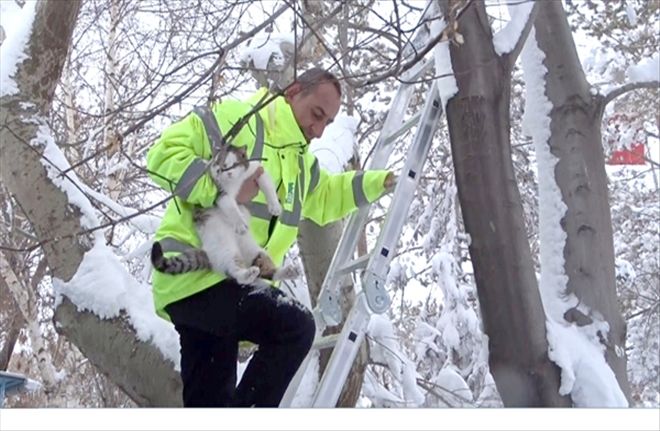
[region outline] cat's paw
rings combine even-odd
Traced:
[[[245,284],[250,284],[254,282],[258,278],[260,273],[260,269],[255,266],[253,266],[247,269],[247,280]]]
[[[241,221],[240,221],[235,224],[235,233],[238,235],[242,235],[246,234],[249,228],[247,224],[245,222]]]
[[[279,202],[275,201],[268,204],[268,209],[270,214],[274,216],[280,216],[282,212],[282,208]]]
[[[273,276],[273,280],[282,280],[295,279],[299,277],[301,273],[299,268],[295,265],[287,265],[282,267],[277,270]]]
[[[261,251],[257,256],[251,264],[260,268],[260,277],[271,280],[277,268],[276,267],[269,256],[265,251]]]
[[[239,274],[237,274],[236,281],[240,284],[245,285],[252,284],[256,280],[259,275],[260,271],[258,267],[253,266],[248,268],[241,270]]]

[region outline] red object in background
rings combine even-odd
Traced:
[[[629,150],[625,149],[614,151],[611,158],[607,163],[610,165],[641,165],[645,164],[644,155],[644,145],[640,143],[641,144],[633,144]]]
[[[639,138],[641,133],[643,137],[643,129],[639,126],[635,134],[635,139],[628,149],[624,149],[613,151],[611,158],[606,163],[610,165],[644,165],[645,161],[644,157],[645,151],[645,146],[642,139]],[[620,113],[615,113],[607,121],[609,127],[614,127],[616,134],[609,139],[609,145],[616,147],[618,140],[618,134],[624,125],[630,126],[632,122],[632,118],[626,114]]]

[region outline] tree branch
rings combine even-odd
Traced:
[[[521,51],[527,39],[537,17],[539,9],[539,2],[535,2],[530,13],[527,21],[523,29],[515,46],[512,51],[506,54],[507,70],[511,71],[512,70]]]
[[[616,98],[624,94],[635,90],[645,88],[654,89],[660,88],[660,81],[648,81],[629,83],[610,91],[607,95],[603,96],[600,102],[601,113],[608,104]]]
[[[428,42],[426,46],[422,49],[411,59],[398,68],[394,68],[387,72],[359,84],[359,86],[363,86],[372,85],[379,82],[396,75],[399,76],[411,68],[425,57],[427,53],[438,44],[447,40],[444,28],[437,36]],[[464,7],[456,14],[456,20],[457,22],[464,13],[472,4],[474,0],[468,0]]]

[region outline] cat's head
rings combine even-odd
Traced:
[[[210,172],[213,178],[218,182],[222,183],[237,178],[248,169],[249,163],[245,147],[236,147],[229,145],[223,163],[216,162],[211,165]]]

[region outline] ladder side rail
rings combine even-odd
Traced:
[[[326,326],[333,326],[337,325],[341,322],[342,314],[341,308],[339,302],[339,285],[341,278],[347,275],[339,273],[338,269],[346,263],[352,258],[358,242],[360,234],[368,216],[370,207],[366,206],[358,209],[350,218],[349,221],[344,227],[340,241],[336,249],[320,290],[317,302],[317,307],[318,312],[322,317],[321,321]]]
[[[373,170],[385,168],[388,159],[394,147],[395,140],[389,139],[392,135],[398,134],[401,125],[404,124],[403,118],[409,105],[414,88],[414,84],[404,84],[400,88],[395,97],[390,110],[384,122],[382,130],[376,142],[375,146],[374,155],[366,169]],[[359,232],[368,217],[368,210],[371,205],[365,205],[351,215],[342,232],[342,236],[327,272],[331,273],[338,268],[339,263],[335,257],[340,257],[345,256],[355,249],[356,241],[355,234]],[[406,125],[408,128],[412,126]]]
[[[364,291],[359,293],[355,304],[350,312],[325,372],[319,384],[313,405],[334,407],[368,327],[370,314]],[[360,233],[367,221],[370,205],[360,209],[350,217],[344,228],[340,242],[334,255],[322,286],[314,313],[317,326],[316,339],[320,339],[328,323],[339,324],[341,319],[341,311],[338,299],[331,296],[332,292],[338,293],[337,285],[344,274],[338,274],[337,270],[346,264],[353,256]],[[434,65],[434,60],[421,60],[401,76],[401,84],[386,118],[367,169],[382,169],[386,166],[398,138],[415,125],[415,117],[403,122],[417,80]],[[433,0],[429,1],[420,21],[421,26],[411,40],[404,48],[404,59],[416,54],[420,44],[428,38],[429,30],[426,20]],[[310,361],[310,354],[304,361],[286,392],[281,406],[290,406]],[[335,389],[331,392],[326,388],[334,385]],[[351,335],[351,339],[345,337],[347,333]],[[334,317],[328,320],[327,315]],[[324,302],[324,298],[331,299]]]
[[[291,407],[294,399],[297,393],[303,378],[307,371],[310,362],[312,357],[311,350],[305,358],[299,367],[296,373],[289,384],[286,391],[281,400],[279,406],[281,408],[287,408]]]
[[[342,314],[339,302],[337,285],[345,274],[340,274],[338,269],[351,259],[356,248],[359,235],[366,223],[369,212],[370,205],[360,208],[351,215],[343,230],[341,238],[327,272],[317,301],[317,305],[313,311],[317,329],[315,339],[319,340],[328,325],[338,325],[341,321]],[[404,74],[403,80],[411,83],[401,85],[392,104],[393,108],[389,111],[376,144],[377,149],[368,169],[375,169],[386,166],[387,160],[393,150],[395,141],[402,133],[401,128],[397,129],[401,122],[406,130],[412,127],[411,121],[404,124],[402,120],[408,107],[414,88],[414,81],[429,70],[433,65],[433,61],[420,62]],[[280,404],[281,407],[290,407],[310,361],[310,354],[303,362],[288,387]]]
[[[437,88],[437,81],[434,82],[429,91],[427,99],[422,111],[422,116],[412,145],[409,151],[400,177],[394,192],[390,208],[370,259],[362,278],[362,288],[365,292],[367,301],[371,311],[381,314],[389,308],[390,299],[384,288],[384,283],[404,225],[407,221],[407,216],[414,197],[422,170],[432,144],[434,133],[443,111],[440,97]]]
[[[318,388],[313,405],[321,407],[334,407],[351,367],[367,328],[372,311],[383,314],[389,307],[391,301],[384,288],[386,275],[408,212],[414,196],[422,169],[433,141],[433,136],[442,113],[442,107],[436,80],[428,91],[428,96],[420,117],[420,122],[404,165],[403,174],[395,190],[387,217],[369,261],[361,283],[362,288],[345,324]],[[334,274],[328,273],[325,279],[330,279]]]
[[[404,60],[414,56],[418,51],[424,47],[430,36],[429,20],[433,20],[437,10],[431,6],[435,0],[429,0],[426,5],[422,13],[422,15],[419,21],[420,28],[417,29],[410,40],[405,45],[403,49],[403,56]]]
[[[341,312],[338,300],[338,285],[339,279],[337,274],[339,269],[352,259],[358,242],[360,233],[365,225],[369,215],[370,205],[365,205],[352,214],[345,225],[338,244],[328,269],[318,297],[317,303],[326,324],[331,325],[338,325],[341,320]],[[384,123],[383,129],[376,143],[376,150],[369,169],[379,169],[384,167],[394,147],[394,144],[382,136],[392,135],[392,131],[396,132],[397,126],[401,125],[403,116],[408,107],[414,88],[414,84],[404,84],[400,88],[395,97]]]
[[[358,294],[356,301],[344,324],[323,375],[318,386],[312,403],[312,407],[324,407],[328,408],[335,407],[356,356],[363,341],[372,315],[368,310],[364,294]]]
[[[374,152],[369,164],[365,167],[368,169],[382,169],[386,167],[388,159],[394,148],[396,140],[391,138],[399,134],[402,127],[410,129],[411,125],[406,125],[404,118],[412,97],[417,80],[434,66],[434,61],[432,60],[422,60],[415,65],[401,77],[402,83],[393,101],[378,138],[376,142]]]
[[[368,220],[370,205],[366,205],[351,215],[345,225],[339,242],[327,271],[317,301],[324,323],[328,325],[336,325],[340,323],[342,317],[338,299],[339,269],[346,265],[353,257],[356,248],[360,233]],[[390,137],[400,134],[402,128],[410,129],[412,125],[403,121],[405,113],[409,106],[415,85],[414,81],[429,70],[433,65],[433,60],[428,60],[417,64],[404,75],[404,79],[411,82],[400,87],[392,103],[392,108],[388,113],[376,144],[376,149],[367,169],[380,169],[385,168],[390,155],[393,151],[396,140]]]

